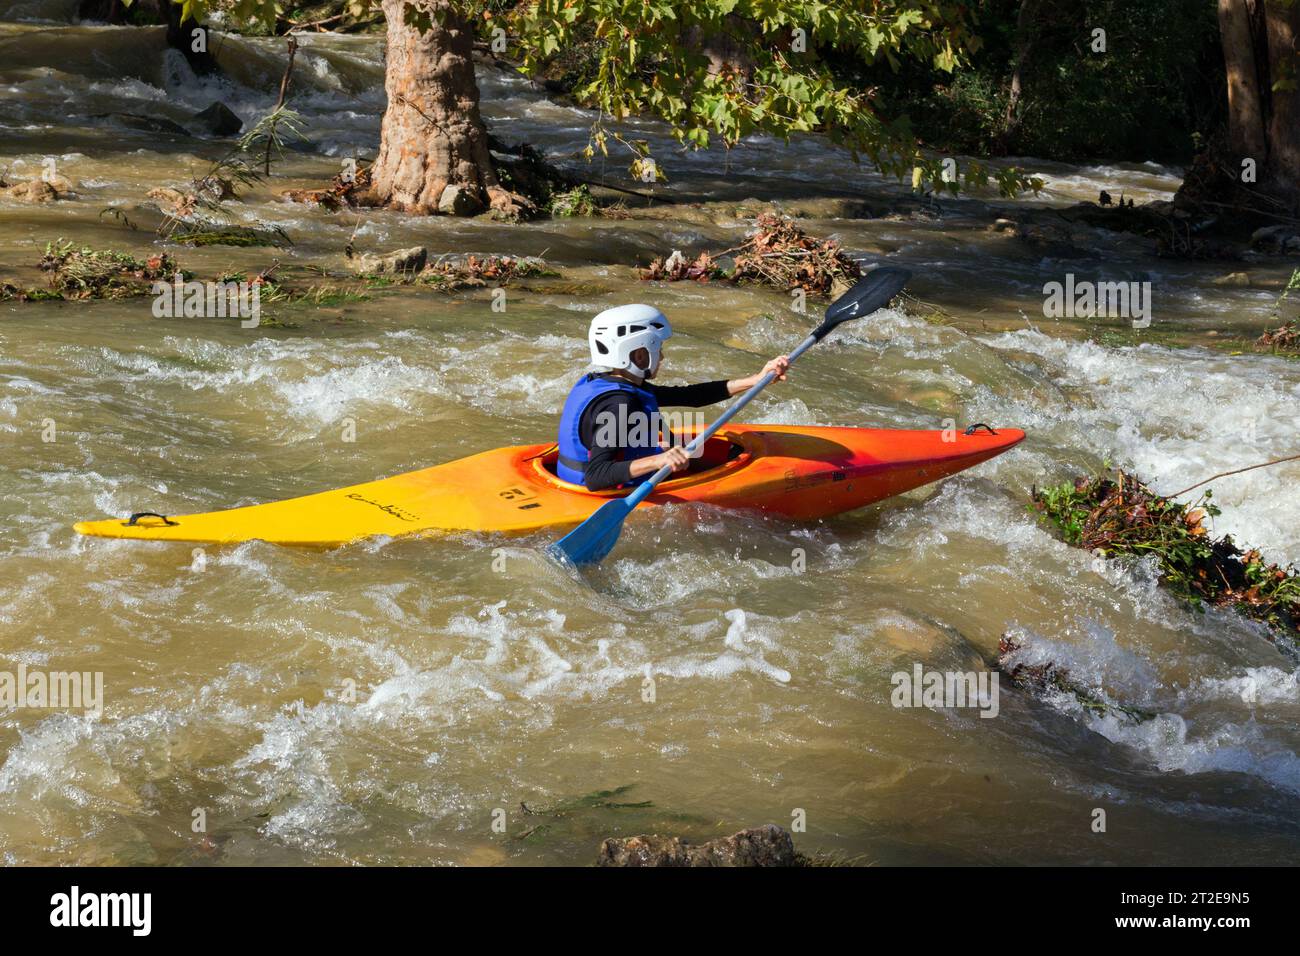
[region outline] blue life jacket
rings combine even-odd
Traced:
[[[583,376],[572,388],[564,405],[559,426],[557,474],[561,479],[576,484],[584,484],[585,467],[590,458],[590,450],[581,442],[580,425],[584,412],[597,397],[612,391],[623,391],[635,397],[648,419],[638,428],[634,428],[635,418],[628,421],[629,431],[645,432],[644,444],[622,447],[622,460],[632,460],[660,453],[658,426],[659,406],[654,396],[648,391],[621,380],[598,377],[594,372]],[[644,481],[642,477],[632,479],[632,485]],[[597,434],[601,432],[601,424],[595,422]]]

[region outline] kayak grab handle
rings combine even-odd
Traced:
[[[984,423],[978,423],[968,427],[964,432],[964,435],[969,436],[976,434],[978,429],[983,428],[991,435],[997,435],[998,433],[990,426]]]
[[[165,526],[177,526],[179,522],[171,520],[165,515],[153,512],[142,512],[132,514],[124,526],[137,526],[140,518],[149,517],[159,518]]]

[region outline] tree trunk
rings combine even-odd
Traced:
[[[722,32],[706,35],[699,26],[691,27],[684,38],[688,48],[698,51],[709,60],[708,72],[709,76],[718,76],[728,72],[739,75],[747,80],[752,78],[755,65],[749,45],[761,35],[761,28],[757,23],[732,14],[725,18]]]
[[[1296,74],[1297,38],[1300,34],[1300,4],[1285,5],[1275,0],[1218,0],[1218,12],[1227,79],[1229,108],[1227,156],[1234,178],[1240,175],[1243,159],[1254,159],[1258,182],[1240,184],[1291,215],[1300,215],[1300,94],[1294,87]],[[1289,79],[1277,88],[1274,84]]]
[[[388,102],[381,126],[380,150],[371,171],[370,202],[418,215],[441,211],[470,216],[488,206],[514,219],[529,211],[530,203],[502,188],[492,165],[485,127],[479,111],[479,95],[472,58],[473,33],[470,25],[443,0],[419,0],[414,4],[421,12],[432,15],[428,33],[406,22],[403,13],[413,0],[381,0],[387,23],[386,86]]]
[[[1261,165],[1266,154],[1264,111],[1268,92],[1266,76],[1261,76],[1257,55],[1258,37],[1263,29],[1262,11],[1254,0],[1219,0],[1218,13],[1225,64],[1229,103],[1228,138],[1230,150],[1239,157],[1254,157]]]
[[[1300,92],[1297,66],[1300,62],[1300,49],[1296,46],[1300,35],[1300,3],[1282,7],[1276,0],[1271,0],[1266,7],[1267,40],[1273,78],[1286,77],[1289,81],[1285,88],[1272,91],[1268,132],[1269,154],[1265,177],[1271,190],[1289,201],[1292,213],[1300,213]]]
[[[1023,73],[1036,36],[1033,27],[1034,15],[1036,11],[1036,0],[1022,0],[1018,13],[1015,32],[1013,68],[1007,102],[1000,131],[997,138],[998,151],[1004,154],[1009,150],[1011,142],[1018,130],[1022,118],[1019,109],[1022,92]]]
[[[168,45],[180,51],[184,56],[196,75],[204,76],[217,74],[221,72],[214,55],[205,42],[205,48],[202,52],[194,50],[194,40],[193,31],[197,29],[209,30],[192,17],[182,20],[183,6],[178,3],[169,3],[166,7],[167,21],[166,40]],[[206,38],[209,44],[212,38],[210,34]]]

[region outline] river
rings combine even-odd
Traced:
[[[1147,568],[1109,568],[1058,542],[1027,510],[1029,489],[1115,463],[1169,492],[1218,471],[1295,453],[1300,364],[1219,344],[1257,336],[1290,269],[1281,263],[1191,263],[1097,252],[1063,260],[985,227],[995,216],[1122,192],[1141,201],[1171,197],[1180,171],[1151,164],[1076,165],[1020,160],[1049,181],[1042,197],[940,200],[932,217],[833,219],[836,197],[900,198],[906,192],[813,137],[788,145],[759,138],[730,153],[681,154],[654,122],[629,124],[657,147],[672,196],[712,201],[623,220],[573,219],[519,225],[323,211],[276,200],[279,189],[322,184],[347,157],[374,157],[383,102],[381,47],[376,37],[303,36],[290,105],[304,115],[309,142],[232,211],[285,229],[291,249],[172,248],[184,266],[206,275],[270,264],[345,272],[344,245],[544,255],[563,275],[508,290],[506,311],[493,312],[488,292],[394,291],[324,306],[282,306],[257,330],[220,320],[154,318],[150,300],[0,304],[0,667],[103,672],[104,713],[0,712],[0,859],[11,864],[589,864],[603,837],[655,831],[705,839],[769,821],[795,828],[798,847],[852,863],[1291,863],[1300,849],[1300,699],[1295,662],[1231,612],[1193,613],[1156,586]],[[843,329],[746,410],[745,421],[925,428],[982,421],[1027,430],[1015,451],[945,482],[814,526],[677,506],[637,515],[604,565],[576,577],[540,553],[552,536],[373,540],[326,552],[252,544],[195,554],[190,546],[79,538],[72,522],[148,509],[177,514],[285,498],[442,462],[496,446],[550,440],[567,387],[585,364],[585,324],[596,310],[626,301],[653,301],[673,319],[666,382],[746,375],[802,338],[810,322],[779,292],[716,285],[640,283],[632,267],[676,249],[727,248],[753,227],[738,205],[753,198],[805,215],[799,225],[868,261],[912,268],[912,293],[950,313],[938,322],[913,305]],[[156,30],[69,24],[68,3],[0,1],[0,168],[27,179],[51,156],[77,196],[48,206],[0,205],[0,277],[37,285],[40,251],[54,237],[141,253],[159,248],[103,209],[147,223],[146,190],[182,182],[221,154],[222,144],[135,130],[97,114],[141,114],[181,121],[219,98],[249,122],[274,103],[284,41],[222,37],[215,49],[229,79],[196,79]],[[1044,700],[1003,685],[999,714],[891,707],[895,671],[985,669],[1008,632],[1108,699],[1159,714],[1137,726],[1093,715],[1068,696]],[[1282,561],[1300,561],[1295,463],[1216,482],[1217,530]],[[545,99],[518,76],[483,67],[484,115],[506,141],[526,140],[576,170],[592,115]],[[1152,282],[1153,324],[1044,318],[1042,286],[1067,274]],[[585,172],[625,182],[626,157]],[[1249,272],[1251,286],[1215,284],[1230,271]]]

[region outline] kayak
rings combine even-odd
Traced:
[[[556,454],[554,445],[526,445],[495,449],[444,464],[352,486],[291,499],[207,513],[171,516],[148,513],[121,518],[76,523],[75,530],[84,535],[145,540],[222,544],[258,540],[287,545],[332,547],[369,537],[464,531],[517,534],[578,525],[610,498],[628,493],[625,488],[593,492],[560,479],[554,473]],[[662,482],[644,502],[650,506],[691,503],[760,512],[796,521],[818,520],[856,509],[970,468],[1010,449],[1025,437],[1016,429],[945,431],[733,424],[710,439],[686,472]]]

